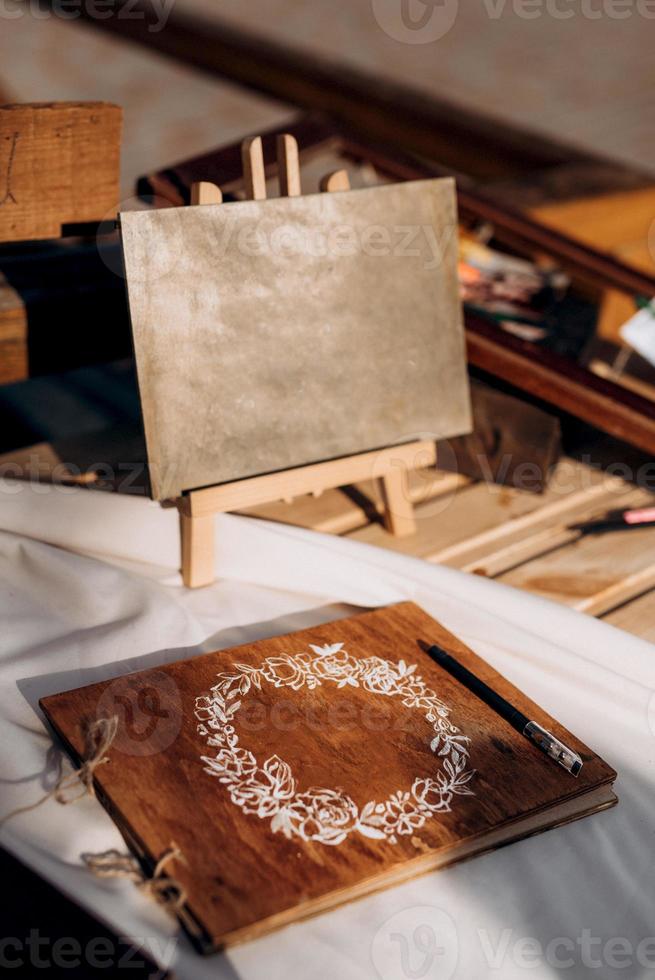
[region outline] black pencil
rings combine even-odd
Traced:
[[[529,718],[460,663],[442,648],[419,641],[419,645],[431,658],[521,734],[552,759],[574,776],[578,776],[583,766],[580,756],[541,726]]]

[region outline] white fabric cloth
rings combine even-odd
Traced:
[[[66,808],[52,802],[5,825],[0,843],[124,936],[133,937],[181,978],[373,978],[449,978],[591,976],[641,978],[655,971],[654,864],[655,651],[649,644],[582,615],[485,580],[345,540],[229,515],[216,520],[217,584],[201,591],[185,591],[177,572],[179,549],[177,514],[145,500],[70,489],[35,487],[4,481],[0,495],[0,608],[4,625],[0,639],[0,814],[38,798],[52,773],[51,745],[36,706],[41,696],[270,635],[302,628],[365,608],[411,598],[436,617],[618,769],[619,807],[395,888],[207,959],[195,954],[184,937],[175,940],[176,924],[127,882],[95,880],[81,865],[79,854],[123,847],[118,832],[99,804],[91,798]]]

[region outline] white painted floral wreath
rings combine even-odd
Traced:
[[[339,644],[309,647],[314,652],[270,657],[257,668],[236,663],[232,672],[218,675],[219,682],[208,695],[196,699],[197,730],[217,752],[216,756],[201,756],[207,773],[218,778],[228,789],[232,802],[248,814],[271,820],[271,831],[336,846],[353,832],[397,844],[399,835],[410,835],[422,827],[428,818],[449,811],[455,795],[474,795],[468,785],[475,771],[467,771],[470,740],[448,721],[449,709],[404,660],[396,664],[377,657],[355,659]],[[401,698],[404,706],[421,710],[435,732],[429,747],[442,764],[435,778],[417,778],[409,791],[398,791],[383,803],[369,802],[360,811],[354,801],[340,789],[313,788],[301,793],[289,765],[275,755],[260,765],[252,752],[240,746],[233,721],[251,687],[261,690],[263,682],[297,691],[304,686],[311,690],[325,683],[334,684],[340,689],[360,686],[373,694]]]

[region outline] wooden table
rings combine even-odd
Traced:
[[[588,462],[564,457],[554,472],[548,490],[543,494],[472,481],[453,473],[424,471],[410,476],[407,490],[414,502],[419,531],[413,538],[397,539],[386,531],[381,522],[382,500],[374,483],[326,492],[320,498],[304,497],[290,503],[278,503],[244,512],[251,515],[332,533],[492,579],[561,603],[583,613],[599,617],[630,632],[655,641],[655,529],[613,533],[609,535],[583,537],[568,528],[573,524],[598,517],[613,509],[655,505],[655,495],[604,472]]]

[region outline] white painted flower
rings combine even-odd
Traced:
[[[274,756],[267,761],[262,769],[257,769],[244,781],[230,788],[232,801],[243,809],[245,813],[254,814],[262,818],[274,816],[285,802],[293,797],[295,792],[295,783],[289,766],[276,756]]]
[[[385,833],[392,834],[409,835],[424,825],[426,818],[425,814],[417,807],[409,792],[398,791],[387,801],[382,822],[382,828]]]
[[[447,793],[442,785],[430,778],[417,780],[412,787],[412,793],[419,806],[427,809],[433,812],[449,808],[450,801],[453,795]]]
[[[330,646],[318,647],[310,645],[318,656],[313,665],[313,674],[319,681],[328,680],[337,682],[340,688],[350,685],[354,687],[359,687],[358,677],[360,666],[358,661],[343,650],[343,644],[335,644]]]
[[[435,711],[435,697],[432,691],[427,688],[422,678],[415,676],[410,676],[403,683],[403,704],[409,707]],[[441,706],[436,708],[438,715],[440,712]]]
[[[314,841],[332,845],[339,845],[355,827],[358,821],[358,809],[352,799],[340,791],[313,788],[307,792],[298,794],[284,810],[284,821],[289,830],[306,841]]]
[[[294,690],[298,690],[305,685],[305,673],[297,661],[287,654],[267,659],[262,666],[261,673],[263,677],[277,688],[287,686]]]
[[[454,796],[473,795],[469,785],[475,771],[466,771],[470,740],[448,721],[448,708],[403,659],[394,664],[377,657],[354,659],[340,643],[312,646],[309,652],[267,658],[257,667],[246,664],[233,664],[234,673],[220,674],[211,694],[196,699],[197,731],[212,748],[219,750],[215,756],[202,756],[205,771],[224,784],[233,803],[247,814],[270,820],[271,832],[329,845],[340,845],[352,832],[390,844],[422,827],[427,818],[449,810]],[[238,736],[233,723],[244,698],[253,687],[261,691],[264,681],[278,687],[313,690],[324,683],[336,684],[337,688],[362,685],[373,694],[399,698],[406,706],[420,710],[434,733],[429,746],[441,766],[435,778],[416,779],[410,792],[397,791],[385,802],[368,802],[359,811],[355,802],[342,791],[318,787],[299,793],[289,765],[274,755],[260,767],[253,753],[238,745]]]
[[[364,688],[374,694],[389,695],[398,693],[398,687],[399,675],[396,665],[376,657],[366,659],[362,680]]]

